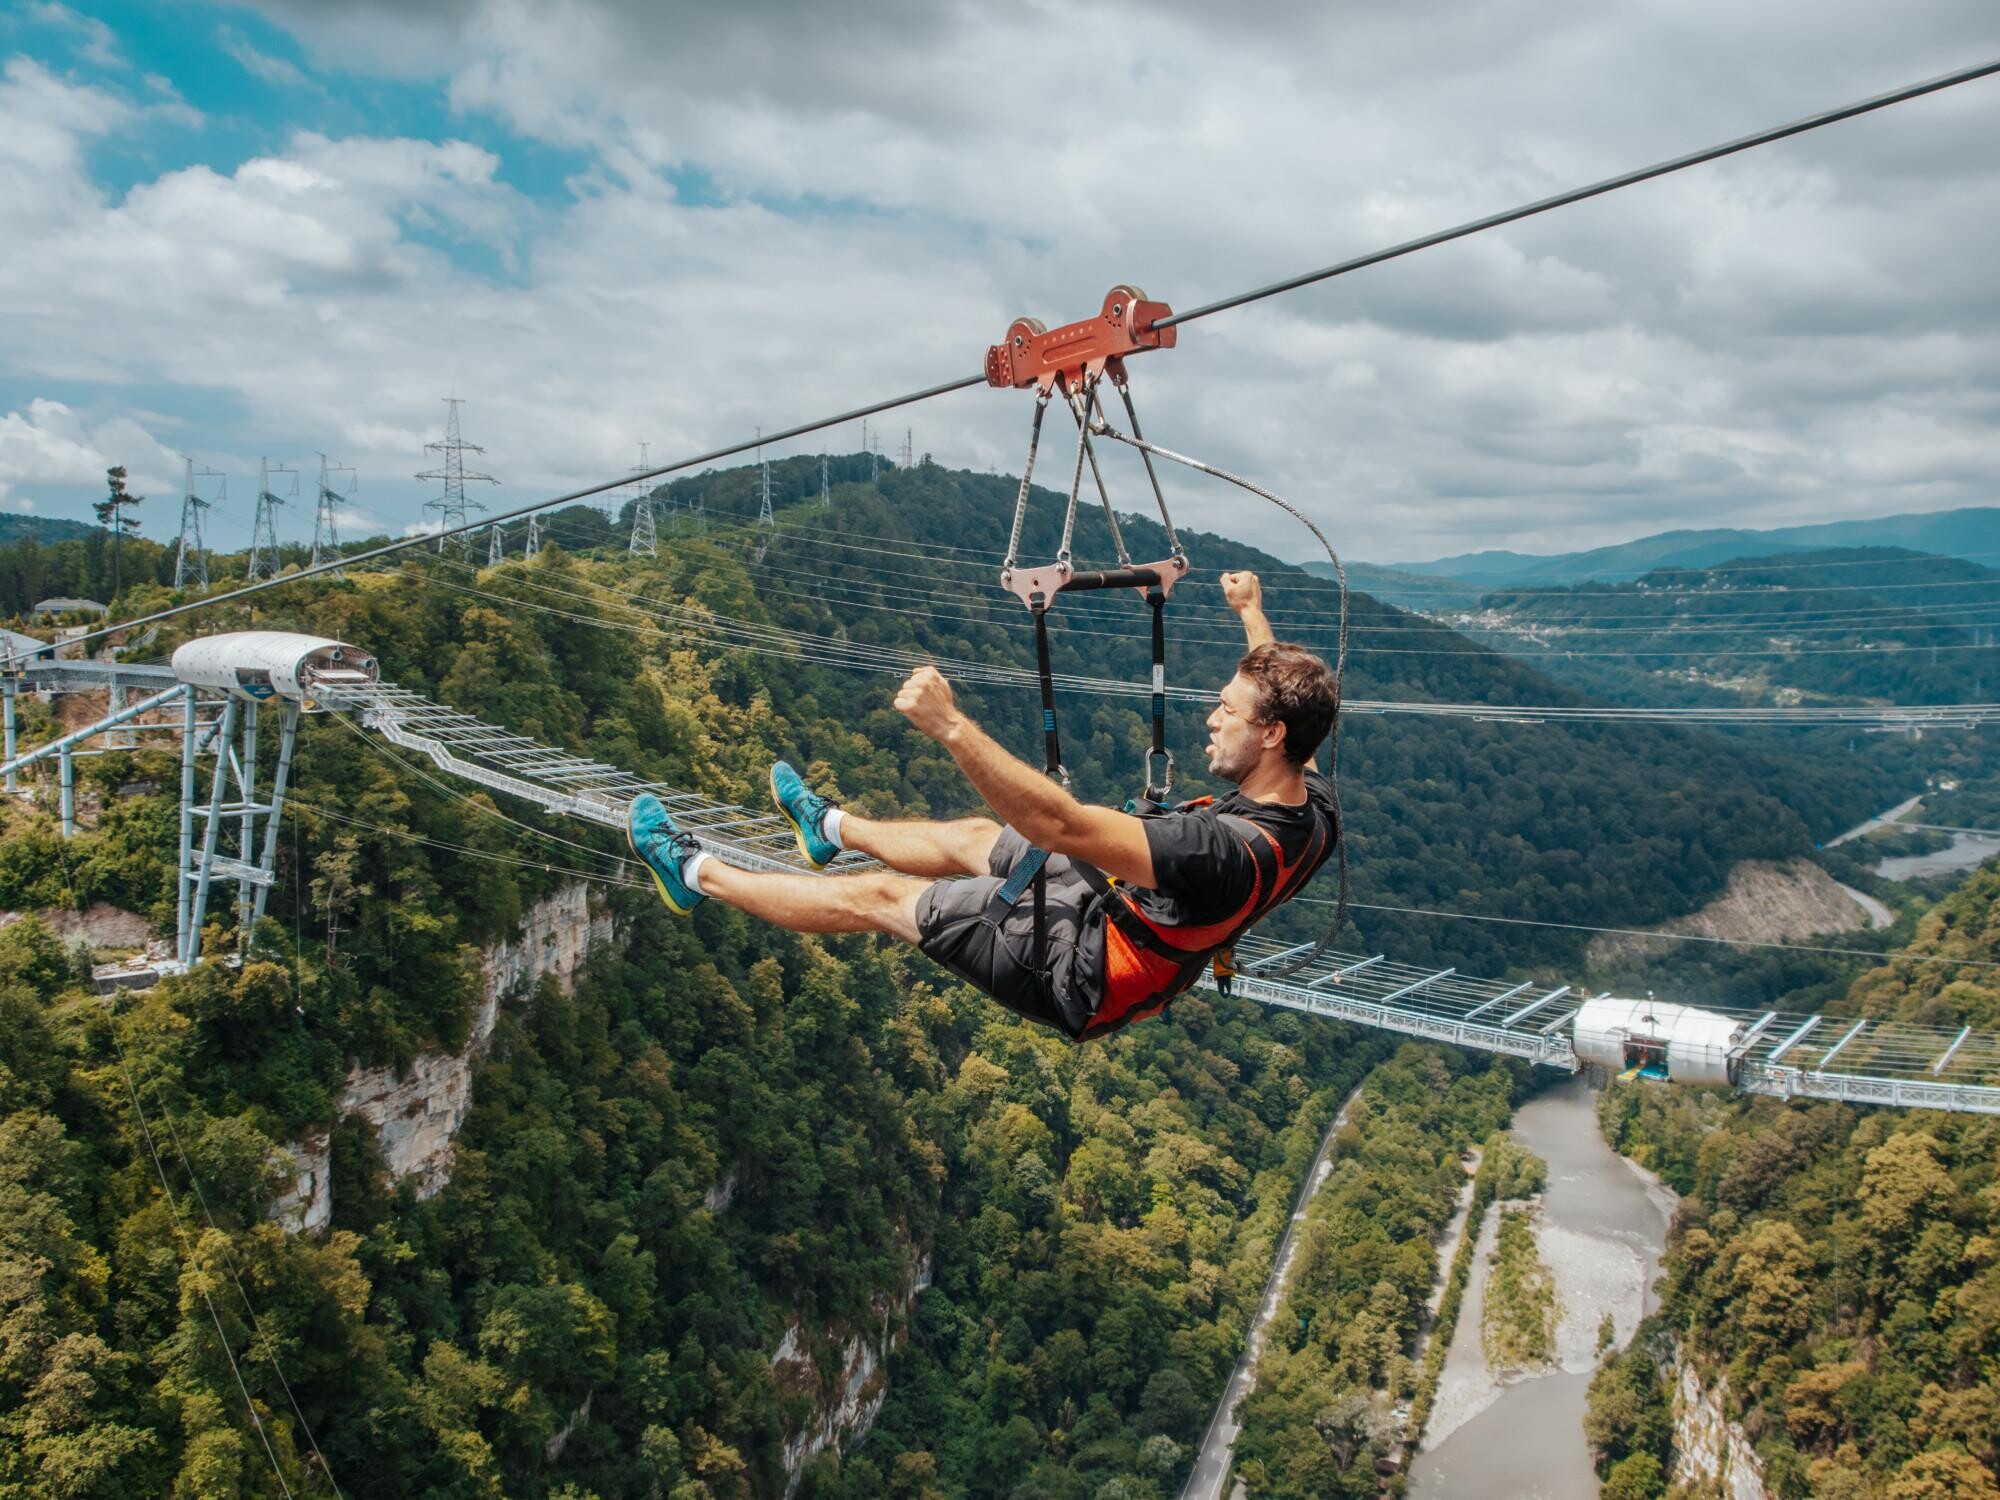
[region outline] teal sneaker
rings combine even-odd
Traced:
[[[824,814],[838,803],[810,790],[792,767],[782,760],[772,764],[769,780],[774,800],[781,813],[793,828],[802,854],[814,868],[822,868],[831,863],[841,851],[841,846],[827,839],[821,832]]]
[[[635,854],[647,865],[666,904],[679,915],[688,915],[705,897],[684,884],[682,873],[688,859],[701,849],[695,836],[677,828],[660,799],[645,792],[631,802],[627,821],[628,840]]]

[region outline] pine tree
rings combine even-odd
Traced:
[[[93,510],[97,520],[111,531],[113,543],[113,582],[111,597],[115,600],[122,588],[122,536],[129,531],[136,531],[138,522],[124,512],[142,503],[143,497],[127,492],[127,471],[123,465],[107,469],[109,492],[107,498],[94,504]]]

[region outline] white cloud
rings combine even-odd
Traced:
[[[68,32],[80,38],[79,55],[86,61],[107,68],[127,66],[111,29],[103,20],[84,15],[56,0],[39,0],[29,7],[28,15],[36,22]]]
[[[0,418],[0,499],[25,510],[34,508],[32,497],[14,495],[25,484],[52,488],[102,490],[108,468],[121,464],[127,468],[129,489],[141,495],[168,492],[177,459],[132,418],[120,416],[94,424],[62,402],[40,398],[31,401],[25,413],[16,409]]]
[[[254,77],[279,88],[318,88],[294,64],[263,52],[239,31],[232,27],[224,25],[217,28],[217,40],[225,52]]]
[[[217,387],[246,410],[244,443],[293,453],[336,444],[394,525],[429,493],[413,479],[453,389],[511,504],[620,472],[642,439],[672,454],[970,370],[1014,314],[1077,318],[1127,278],[1182,306],[1939,69],[1986,45],[1983,7],[1954,0],[1924,14],[1702,3],[1641,13],[1565,0],[1533,10],[1467,5],[1445,27],[1395,11],[1221,13],[1189,4],[1044,12],[990,7],[526,6],[515,0],[267,4],[319,67],[360,66],[409,78],[445,70],[454,105],[588,157],[574,203],[534,205],[503,185],[502,162],[465,142],[304,136],[228,172],[192,166],[106,199],[84,169],[88,134],[129,124],[130,106],[12,65],[0,94],[0,181],[33,228],[0,267],[10,372],[18,378]],[[1357,556],[1410,558],[1480,546],[1562,549],[1677,525],[1764,523],[1990,501],[2000,392],[2000,294],[1976,251],[2000,229],[1996,86],[1985,84],[1184,329],[1179,350],[1133,362],[1149,434],[1252,474],[1304,504]],[[946,464],[1019,466],[1029,412],[1021,397],[971,391],[893,419]],[[1292,524],[1176,476],[1176,514],[1304,557],[1311,544]],[[506,273],[468,274],[449,253],[469,249]]]

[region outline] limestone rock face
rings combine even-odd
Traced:
[[[804,1467],[812,1457],[831,1446],[837,1450],[867,1434],[888,1396],[887,1357],[906,1337],[906,1318],[917,1294],[931,1284],[931,1261],[928,1252],[917,1257],[911,1282],[898,1296],[875,1299],[878,1328],[863,1330],[826,1329],[828,1340],[837,1342],[839,1373],[831,1383],[823,1382],[813,1356],[808,1331],[797,1318],[789,1323],[771,1362],[778,1388],[812,1395],[815,1410],[798,1431],[787,1436],[784,1448],[788,1500],[798,1486]]]
[[[69,948],[82,941],[94,947],[146,950],[157,947],[163,957],[170,951],[166,945],[155,941],[150,923],[144,916],[99,901],[82,912],[59,908],[46,909],[37,913],[41,921]],[[15,912],[0,913],[0,930],[21,920],[24,914]]]
[[[472,1107],[474,1062],[490,1042],[501,1004],[550,976],[568,993],[582,964],[595,948],[613,939],[612,917],[590,912],[587,883],[569,884],[527,910],[517,938],[492,945],[483,955],[481,998],[468,1046],[457,1054],[421,1054],[401,1077],[393,1067],[351,1068],[337,1106],[340,1115],[360,1114],[375,1127],[386,1167],[393,1178],[415,1177],[418,1198],[435,1196],[449,1180],[455,1135]],[[279,1206],[311,1202],[313,1190],[324,1195],[327,1148],[323,1140],[316,1155],[300,1142],[285,1148],[301,1166],[301,1179],[279,1201]],[[303,1172],[308,1163],[317,1163],[318,1190],[309,1187]],[[332,1212],[329,1196],[317,1220],[323,1226]]]
[[[1730,1500],[1768,1500],[1761,1464],[1743,1430],[1726,1416],[1725,1400],[1728,1389],[1726,1379],[1719,1379],[1713,1390],[1705,1387],[1692,1361],[1684,1359],[1679,1364],[1673,1403],[1673,1464],[1668,1477],[1671,1484],[1718,1483]]]
[[[331,1131],[320,1129],[308,1131],[301,1140],[284,1149],[287,1167],[292,1175],[292,1183],[272,1204],[269,1215],[291,1233],[317,1233],[330,1223],[332,1205],[330,1173]]]
[[[472,1059],[478,1049],[477,1041],[466,1053],[453,1055],[421,1054],[400,1079],[393,1067],[352,1070],[337,1106],[341,1114],[361,1114],[375,1127],[383,1160],[392,1178],[415,1177],[417,1198],[431,1198],[448,1183],[455,1135],[470,1108]]]
[[[1803,858],[1785,862],[1743,861],[1734,867],[1723,895],[1691,915],[1658,926],[1655,932],[1761,942],[1787,942],[1859,930],[1869,921],[1866,910],[1820,867]],[[1644,937],[1605,935],[1594,938],[1587,948],[1588,960],[1595,965],[1628,954],[1656,952],[1671,944]]]

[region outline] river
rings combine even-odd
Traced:
[[[1437,1500],[1593,1500],[1599,1490],[1582,1429],[1587,1387],[1596,1363],[1596,1332],[1603,1313],[1610,1310],[1621,1347],[1655,1304],[1652,1291],[1673,1210],[1674,1196],[1607,1146],[1596,1124],[1594,1093],[1582,1074],[1535,1096],[1516,1113],[1511,1136],[1548,1162],[1548,1180],[1537,1225],[1538,1245],[1558,1287],[1557,1370],[1500,1384],[1487,1374],[1479,1336],[1480,1311],[1495,1222],[1493,1209],[1482,1229],[1479,1257],[1447,1358],[1425,1445],[1411,1465],[1409,1495]]]
[[[1988,834],[1953,833],[1950,847],[1930,853],[1886,858],[1877,863],[1876,873],[1888,879],[1900,881],[1956,872],[1972,868],[2000,853],[2000,837]]]
[[[1953,873],[1973,868],[2000,853],[2000,835],[1954,832],[1949,847],[1926,854],[1890,857],[1878,861],[1875,872],[1886,879],[1901,881]],[[1908,799],[1828,841],[1827,847],[1835,847],[1885,828],[1893,827],[1919,806],[1922,795]],[[1879,926],[1888,924],[1875,919],[1875,911],[1870,907],[1871,924]],[[1847,888],[1867,908],[1870,900]]]

